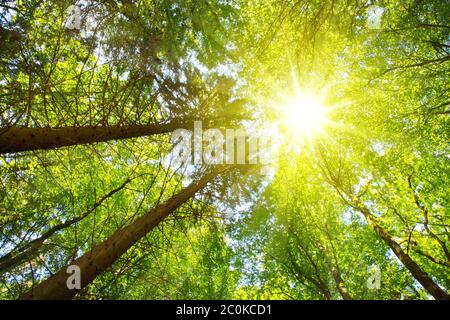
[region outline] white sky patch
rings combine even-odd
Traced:
[[[380,29],[381,25],[382,17],[385,10],[385,9],[375,5],[371,5],[368,9],[367,14],[367,20],[366,22],[367,28],[372,29]]]
[[[204,75],[208,74],[208,73],[210,69],[209,69],[198,60],[196,52],[192,50],[190,50],[187,55],[187,59],[195,68],[199,70],[202,75]]]
[[[347,225],[351,224],[353,219],[352,218],[352,213],[350,208],[347,208],[342,215],[342,219],[345,225]]]
[[[236,79],[238,78],[239,66],[234,63],[223,63],[212,69],[215,71],[220,75],[221,75]]]
[[[373,143],[371,146],[372,151],[373,151],[379,155],[380,156],[384,156],[385,154],[385,148],[383,144],[378,142],[377,143]]]
[[[355,187],[355,191],[358,192],[360,191],[361,187],[365,187],[373,178],[372,174],[369,172],[365,172],[365,170],[359,178],[359,180]]]

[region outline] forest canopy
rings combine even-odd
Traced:
[[[0,299],[291,299],[295,300],[408,299],[450,299],[450,80],[450,2],[446,0],[326,0],[102,0],[0,1]]]

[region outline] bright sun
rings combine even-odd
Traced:
[[[289,128],[287,129],[298,135],[302,135],[310,138],[314,135],[320,133],[327,121],[326,107],[325,108],[321,98],[312,94],[307,93],[297,92],[296,97],[288,99],[286,103],[282,108],[283,118],[282,122]]]

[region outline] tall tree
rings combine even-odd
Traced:
[[[111,237],[100,244],[84,255],[72,262],[72,265],[80,267],[81,277],[81,289],[90,283],[100,274],[110,267],[114,261],[129,249],[135,243],[144,236],[161,222],[171,213],[179,207],[190,198],[198,191],[203,188],[217,176],[220,172],[214,171],[206,174],[199,180],[195,181],[165,202],[157,206],[141,217],[129,225],[115,232]],[[35,287],[29,292],[23,295],[21,299],[69,299],[76,295],[77,291],[72,289],[67,286],[67,268],[64,268],[57,273]]]

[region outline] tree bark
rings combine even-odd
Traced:
[[[340,270],[337,268],[333,268],[332,270],[332,274],[336,284],[336,288],[337,288],[343,300],[352,300],[352,298],[350,294],[344,284],[344,282],[341,276]]]
[[[322,252],[325,257],[328,267],[332,275],[336,285],[336,287],[343,300],[353,300],[349,292],[344,283],[338,261],[334,244],[328,228],[328,224],[326,222],[325,227],[325,233],[328,239],[331,248],[332,258],[334,262],[332,262],[328,255],[326,251],[322,249],[324,247],[319,246],[319,248]]]
[[[354,207],[362,213],[368,223],[381,239],[387,244],[402,263],[410,272],[415,279],[437,300],[450,300],[450,295],[436,284],[428,274],[420,268],[420,267],[408,254],[404,252],[400,245],[394,240],[390,234],[379,225],[377,221],[370,212],[369,209],[359,203],[354,203]]]
[[[187,128],[194,123],[181,123],[154,124],[149,125],[113,126],[94,126],[72,127],[46,128],[11,127],[3,129],[0,135],[0,154],[44,149],[52,149],[67,146],[124,139],[160,134],[170,132],[180,128]]]
[[[158,205],[129,225],[117,231],[109,238],[93,248],[93,249],[71,263],[79,267],[81,272],[81,290],[89,284],[99,275],[107,269],[123,254],[150,231],[154,228],[171,213],[190,198],[198,191],[203,188],[221,172],[217,170],[208,173],[197,181],[195,181],[164,203]],[[68,265],[52,276],[35,287],[31,290],[19,298],[22,299],[70,299],[76,295],[79,290],[75,289],[68,289],[67,284],[68,275],[66,272]]]
[[[306,280],[313,284],[316,289],[320,292],[326,300],[331,300],[332,298],[331,292],[326,284],[321,278],[319,274],[314,275],[310,275],[307,273],[302,271],[300,267],[295,260],[295,259],[290,251],[289,252],[289,256],[292,268],[292,270],[296,278],[300,280],[302,277]]]

